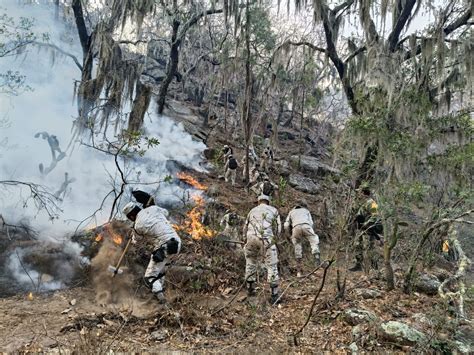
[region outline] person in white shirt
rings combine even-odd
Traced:
[[[269,282],[271,290],[271,303],[273,304],[279,299],[278,290],[279,279],[278,266],[278,254],[276,246],[273,239],[281,234],[281,220],[277,209],[270,205],[270,197],[265,195],[258,196],[258,205],[249,212],[244,225],[244,233],[247,239],[244,248],[246,263],[245,277],[247,282],[247,289],[249,296],[255,295],[255,287],[257,268],[261,258],[264,257],[264,261],[267,271],[267,281]]]
[[[314,257],[315,262],[318,266],[320,262],[319,236],[314,231],[313,226],[313,222],[310,211],[308,209],[307,203],[305,200],[301,200],[289,213],[284,224],[284,229],[291,232],[291,239],[294,246],[295,257],[298,265],[298,274],[300,274],[302,257],[302,240],[305,236],[310,243],[311,251]]]
[[[153,239],[154,250],[152,252],[148,266],[145,272],[144,278],[147,285],[160,302],[165,303],[164,290],[164,278],[166,271],[166,267],[170,262],[170,256],[179,253],[181,248],[181,241],[178,235],[166,218],[167,211],[157,206],[152,206],[142,209],[134,203],[130,202],[123,208],[123,212],[129,220],[134,222],[134,229],[133,242],[137,243],[136,236]]]

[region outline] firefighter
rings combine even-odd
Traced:
[[[134,203],[130,202],[123,208],[123,212],[130,221],[134,222],[133,244],[137,242],[137,237],[141,237],[153,239],[154,250],[151,255],[149,263],[144,276],[145,283],[149,287],[160,303],[165,303],[164,290],[164,278],[166,271],[166,267],[170,262],[170,256],[180,253],[181,245],[181,241],[178,235],[166,218],[162,208],[156,206],[152,206],[142,209]]]
[[[222,155],[224,163],[224,165],[227,161],[229,157],[229,156],[233,155],[233,149],[227,144],[223,146],[222,151]]]
[[[302,256],[302,241],[305,236],[308,240],[311,248],[311,252],[314,258],[316,265],[320,264],[319,236],[314,232],[313,225],[313,220],[306,201],[303,198],[289,213],[285,221],[284,226],[285,230],[291,232],[291,240],[294,246],[294,250],[298,271],[298,276],[301,276]]]
[[[362,270],[363,266],[368,270],[371,267],[377,269],[377,259],[374,248],[375,248],[374,242],[377,240],[382,246],[383,242],[383,226],[378,211],[378,204],[371,196],[370,190],[367,186],[363,186],[359,189],[363,201],[360,206],[355,217],[356,237],[354,241],[355,245],[355,256],[356,262],[354,266],[349,269],[349,271],[358,271]]]
[[[271,148],[269,147],[265,147],[264,151],[262,152],[260,164],[260,169],[265,172],[268,173],[273,161],[273,152]]]
[[[132,190],[131,194],[132,194],[135,199],[138,203],[142,204],[143,208],[146,208],[155,205],[155,201],[153,196],[144,191],[138,190]]]
[[[222,233],[227,239],[228,237],[228,242],[236,242],[240,241],[239,232],[239,228],[241,217],[236,213],[230,210],[227,210],[220,222],[220,226],[224,228]],[[230,243],[232,247],[236,247],[240,244],[236,243]]]
[[[247,291],[249,296],[255,295],[255,287],[257,268],[261,258],[264,257],[264,261],[267,272],[267,281],[269,282],[271,290],[271,303],[273,304],[279,299],[278,290],[279,279],[278,266],[278,254],[274,239],[280,235],[281,231],[281,220],[277,209],[270,205],[270,197],[261,194],[258,198],[258,205],[249,212],[244,225],[244,233],[246,236],[246,242],[244,249],[246,264],[245,276],[247,284]]]
[[[229,178],[233,187],[235,184],[238,165],[237,161],[234,157],[233,155],[229,155],[225,166],[225,182],[229,182]]]
[[[277,185],[271,181],[269,177],[266,173],[262,173],[261,176],[261,181],[257,182],[251,189],[257,196],[262,194],[265,195],[270,196],[268,197],[273,198],[275,194],[279,189],[278,185]]]

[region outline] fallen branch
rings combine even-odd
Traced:
[[[298,282],[300,282],[312,275],[321,268],[323,264],[320,264],[319,266],[312,271],[306,275],[300,276],[302,277],[297,277],[297,279],[289,283],[287,286],[279,296],[275,302],[272,304],[275,304],[279,302],[282,297],[290,287],[294,284]]]
[[[323,277],[319,288],[314,298],[311,306],[310,311],[305,322],[298,331],[293,334],[293,336],[294,344],[297,345],[297,337],[304,329],[308,324],[312,316],[314,308],[316,304],[316,302],[324,286],[328,270],[330,266],[334,263],[335,259],[330,259],[332,260],[329,260],[324,268]]]
[[[234,295],[229,301],[229,302],[224,305],[215,311],[211,313],[211,316],[213,316],[218,313],[220,312],[230,305],[237,297],[242,289],[246,284],[247,282],[247,278],[241,285]],[[248,277],[251,277],[256,273],[252,274]]]

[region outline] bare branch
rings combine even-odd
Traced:
[[[36,41],[34,41],[30,43],[39,47],[47,47],[52,48],[62,54],[71,58],[79,69],[79,70],[83,71],[83,68],[76,56],[62,49],[58,46],[54,44],[50,43],[44,43]]]

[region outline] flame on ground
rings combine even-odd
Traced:
[[[179,172],[178,174],[177,172],[177,177],[182,181],[190,185],[199,190],[200,190],[204,191],[208,189],[208,187],[202,184],[198,181],[192,176],[183,172]]]
[[[216,232],[208,227],[204,226],[201,221],[205,206],[205,201],[203,197],[197,194],[195,194],[190,197],[194,200],[195,205],[186,215],[186,219],[182,225],[173,225],[176,231],[183,231],[187,233],[195,240],[200,240],[204,238],[211,238],[215,236]]]
[[[100,233],[95,237],[95,241],[98,242],[102,241],[104,238],[104,233],[105,231],[115,244],[120,245],[122,244],[123,240],[122,236],[116,232],[114,230],[111,224],[109,223],[104,226],[104,231]]]
[[[28,297],[27,295],[28,300],[32,301],[34,299],[33,294],[32,292],[29,292]]]

